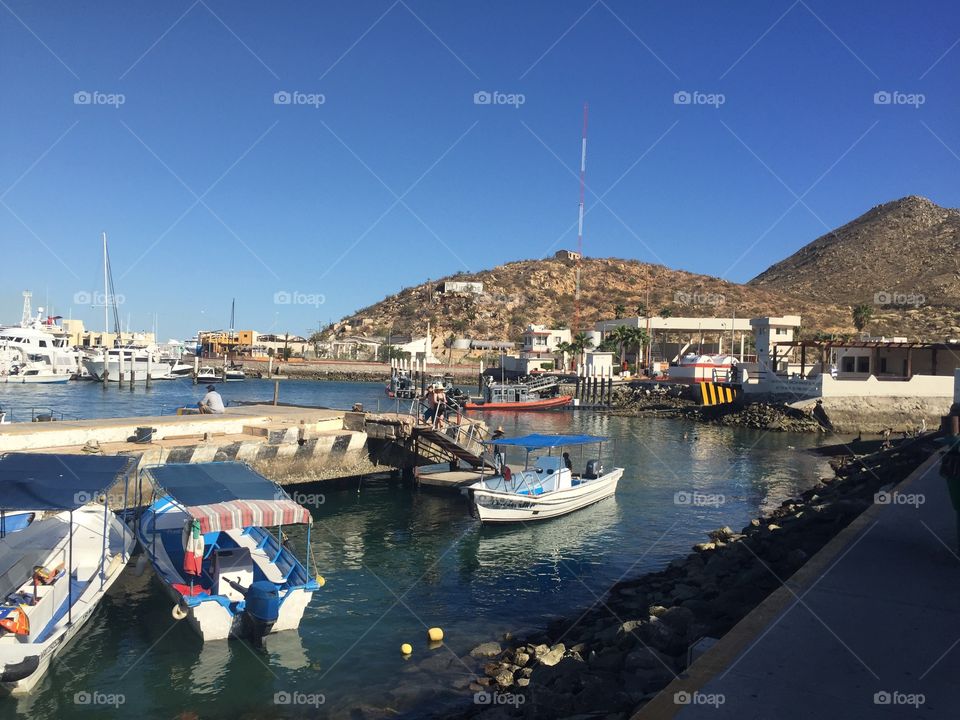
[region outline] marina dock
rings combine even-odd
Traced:
[[[370,413],[307,407],[263,404],[228,407],[223,414],[144,416],[47,422],[13,423],[0,425],[0,452],[81,453],[137,456],[140,469],[148,465],[236,460],[246,462],[268,477],[282,484],[355,477],[376,472],[400,471],[412,478],[415,466],[457,460],[468,471],[483,464],[481,443],[486,429],[482,422],[464,419],[461,425],[450,425],[441,431],[402,413]]]

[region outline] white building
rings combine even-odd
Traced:
[[[748,318],[690,317],[669,317],[651,316],[647,317],[631,317],[598,321],[594,326],[604,337],[621,326],[645,329],[650,337],[645,363],[649,367],[656,365],[665,370],[666,365],[679,362],[682,357],[689,352],[708,354],[736,354],[740,360],[753,360],[746,352],[746,341],[752,331],[751,322]]]
[[[551,329],[541,325],[530,325],[524,333],[522,340],[522,349],[523,356],[537,359],[547,356],[552,356],[556,353],[559,343],[563,342],[570,343],[572,338],[571,331],[567,329]]]

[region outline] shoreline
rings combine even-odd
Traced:
[[[932,433],[846,463],[798,497],[787,500],[771,514],[755,518],[738,533],[727,527],[714,530],[686,556],[674,559],[665,569],[616,582],[598,601],[519,639],[509,636],[476,646],[464,661],[472,662],[477,674],[466,689],[477,696],[504,698],[500,702],[463,707],[455,717],[518,717],[545,718],[585,713],[628,718],[689,667],[691,645],[704,638],[720,639],[874,502],[877,494],[902,481],[930,455]]]

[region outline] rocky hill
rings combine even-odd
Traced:
[[[428,320],[435,338],[459,337],[517,340],[525,327],[531,323],[571,327],[574,323],[575,260],[553,258],[514,262],[473,274],[462,273],[408,288],[335,324],[329,331],[342,334],[386,335],[392,328],[394,333],[423,334]],[[808,299],[788,297],[777,291],[746,286],[714,278],[632,260],[584,258],[581,264],[581,327],[592,327],[595,320],[612,318],[617,304],[623,305],[626,316],[634,316],[645,307],[654,315],[666,308],[675,316],[750,316],[793,313],[804,315],[804,324],[835,331],[848,331],[850,312],[844,308]],[[483,282],[483,294],[443,291],[445,281]]]
[[[943,208],[925,198],[910,196],[877,206],[851,222],[815,240],[784,260],[772,266],[748,283],[750,287],[784,292],[807,299],[850,306],[866,303],[874,309],[874,320],[868,329],[883,328],[901,336],[956,337],[960,334],[960,210]]]
[[[866,302],[875,312],[866,329],[873,334],[903,335],[913,339],[935,340],[960,336],[960,210],[944,209],[923,198],[912,196],[878,206],[833,232],[824,235],[744,285],[637,261],[608,258],[583,258],[580,327],[591,328],[596,320],[613,318],[616,305],[622,305],[626,316],[667,311],[676,316],[717,316],[802,315],[805,336],[818,332],[853,335],[852,308]],[[554,258],[513,262],[477,273],[461,273],[406,289],[333,324],[324,335],[343,334],[382,336],[389,332],[422,335],[428,322],[438,343],[449,336],[496,340],[516,340],[529,323],[568,327],[574,324],[575,260]],[[483,282],[483,293],[444,292],[445,281]]]

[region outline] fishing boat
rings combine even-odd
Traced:
[[[169,464],[144,469],[140,478],[152,482],[157,498],[136,521],[136,536],[166,591],[174,601],[172,613],[176,620],[186,619],[204,641],[246,636],[258,644],[267,633],[296,629],[313,594],[323,584],[323,578],[311,576],[282,539],[281,527],[293,524],[307,524],[306,554],[310,563],[310,529],[312,521],[309,511],[292,500],[282,488],[239,461],[191,464]],[[275,536],[270,527],[278,528]]]
[[[25,527],[0,537],[0,691],[17,695],[29,693],[41,679],[51,663],[90,618],[99,603],[126,566],[134,541],[133,535],[109,508],[106,494],[118,482],[126,483],[136,465],[136,459],[123,456],[68,455],[15,453],[0,457],[0,506],[6,511],[35,514]],[[48,513],[39,519],[35,513]]]
[[[557,394],[558,386],[556,378],[548,376],[525,383],[491,383],[485,386],[481,397],[471,397],[462,404],[465,410],[547,410],[565,407],[572,402],[572,397]]]
[[[197,371],[196,380],[196,384],[218,383],[224,381],[224,376],[211,366],[203,366]]]
[[[5,371],[0,371],[0,383],[11,384],[60,384],[67,383],[71,378],[70,374],[56,372],[49,364],[42,362],[29,362],[21,364],[13,364]]]
[[[533,434],[510,439],[504,438],[487,442],[494,445],[496,453],[502,452],[501,448],[518,447],[526,450],[525,469],[514,472],[503,462],[500,474],[481,479],[467,488],[473,512],[484,523],[522,522],[547,519],[567,514],[612,496],[623,473],[623,467],[605,470],[599,458],[605,437],[585,435],[550,435]],[[559,450],[565,447],[582,446],[598,444],[597,457],[587,460],[582,473],[574,473]],[[544,450],[548,453],[538,455],[530,462],[531,452]]]

